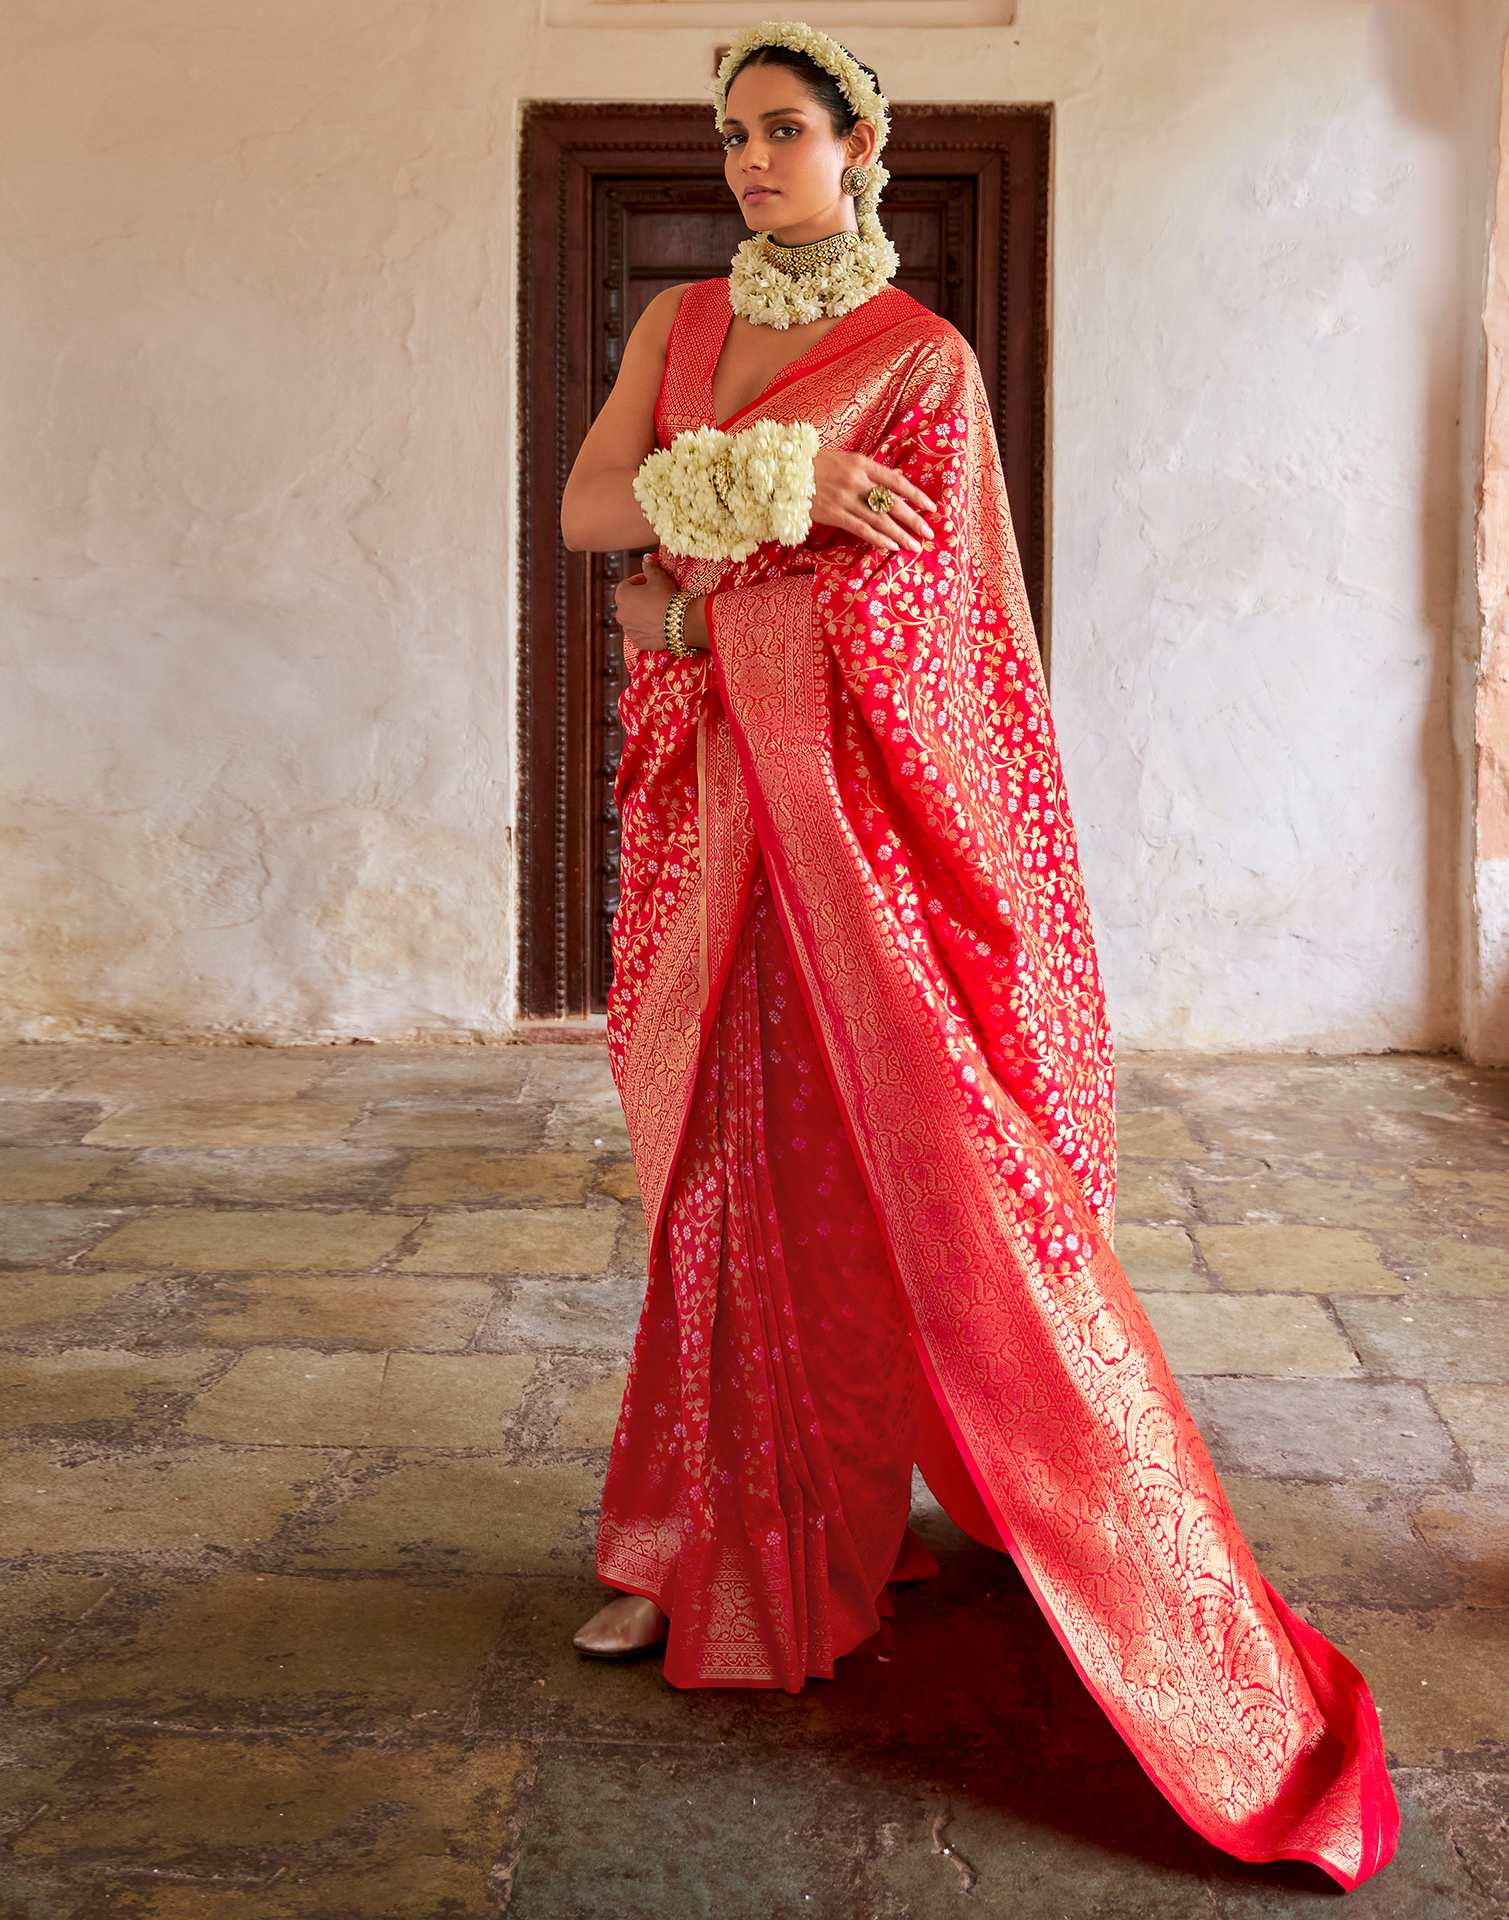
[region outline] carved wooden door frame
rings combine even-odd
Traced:
[[[559,504],[576,450],[610,386],[629,325],[635,262],[627,255],[634,216],[708,190],[728,198],[705,105],[539,103],[525,106],[520,168],[519,457],[517,930],[520,1022],[600,1022],[608,985],[606,931],[616,900],[619,825],[610,798],[619,745],[617,712],[623,664],[610,599],[626,555],[571,553],[559,540]],[[1049,670],[1047,549],[1048,231],[1052,120],[1049,106],[907,106],[893,111],[886,208],[904,207],[908,194],[937,200],[941,236],[934,304],[972,341],[989,391],[1032,610]],[[725,269],[690,259],[674,277],[690,280]],[[744,222],[730,202],[731,254]]]

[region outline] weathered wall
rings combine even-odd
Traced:
[[[678,28],[678,8],[551,0],[541,21],[491,0],[405,6],[93,0],[8,21],[0,214],[12,284],[0,323],[12,481],[2,524],[6,949],[0,1021],[10,1033],[409,1037],[506,1031],[511,1009],[515,147],[522,100],[703,97],[720,19]],[[1454,420],[1470,357],[1474,235],[1462,223],[1464,169],[1484,166],[1482,132],[1453,126],[1459,67],[1498,59],[1503,35],[1485,0],[1269,0],[1023,0],[1011,28],[920,32],[878,24],[891,8],[809,10],[874,64],[893,98],[1056,101],[1052,605],[1055,701],[1121,1044],[1431,1047],[1457,1038],[1463,783],[1452,745],[1450,675],[1472,476]]]
[[[1467,170],[1466,214],[1470,236],[1490,235],[1486,272],[1478,246],[1469,245],[1466,299],[1469,333],[1462,409],[1464,469],[1478,487],[1478,512],[1464,518],[1460,539],[1465,551],[1460,577],[1455,715],[1462,762],[1463,891],[1463,1050],[1475,1059],[1509,1062],[1509,85],[1509,70],[1485,58],[1464,68],[1461,92],[1463,134],[1480,145]],[[1464,45],[1503,45],[1509,10],[1507,0],[1469,0]]]

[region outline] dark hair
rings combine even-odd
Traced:
[[[835,76],[805,53],[781,44],[769,44],[754,48],[743,58],[730,76],[724,91],[725,100],[737,75],[750,65],[777,64],[790,69],[804,81],[819,105],[828,112],[836,138],[842,139],[858,124],[859,118]],[[849,54],[880,92],[878,78],[873,69]]]

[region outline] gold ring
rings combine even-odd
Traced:
[[[890,490],[878,483],[869,490],[866,496],[866,504],[877,513],[888,513],[894,505],[894,497]]]

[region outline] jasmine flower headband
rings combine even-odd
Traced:
[[[744,240],[737,249],[730,268],[730,300],[734,310],[753,323],[784,328],[826,317],[839,317],[863,303],[889,281],[900,267],[899,257],[878,217],[878,199],[891,174],[878,160],[889,134],[889,103],[855,59],[830,36],[799,20],[763,20],[742,31],[729,46],[711,89],[719,125],[726,114],[728,87],[742,59],[759,47],[777,45],[804,54],[833,76],[855,114],[873,125],[878,139],[872,160],[853,170],[863,181],[855,195],[857,235],[853,245],[819,254],[825,242],[816,242],[801,274],[792,272],[768,231]]]

